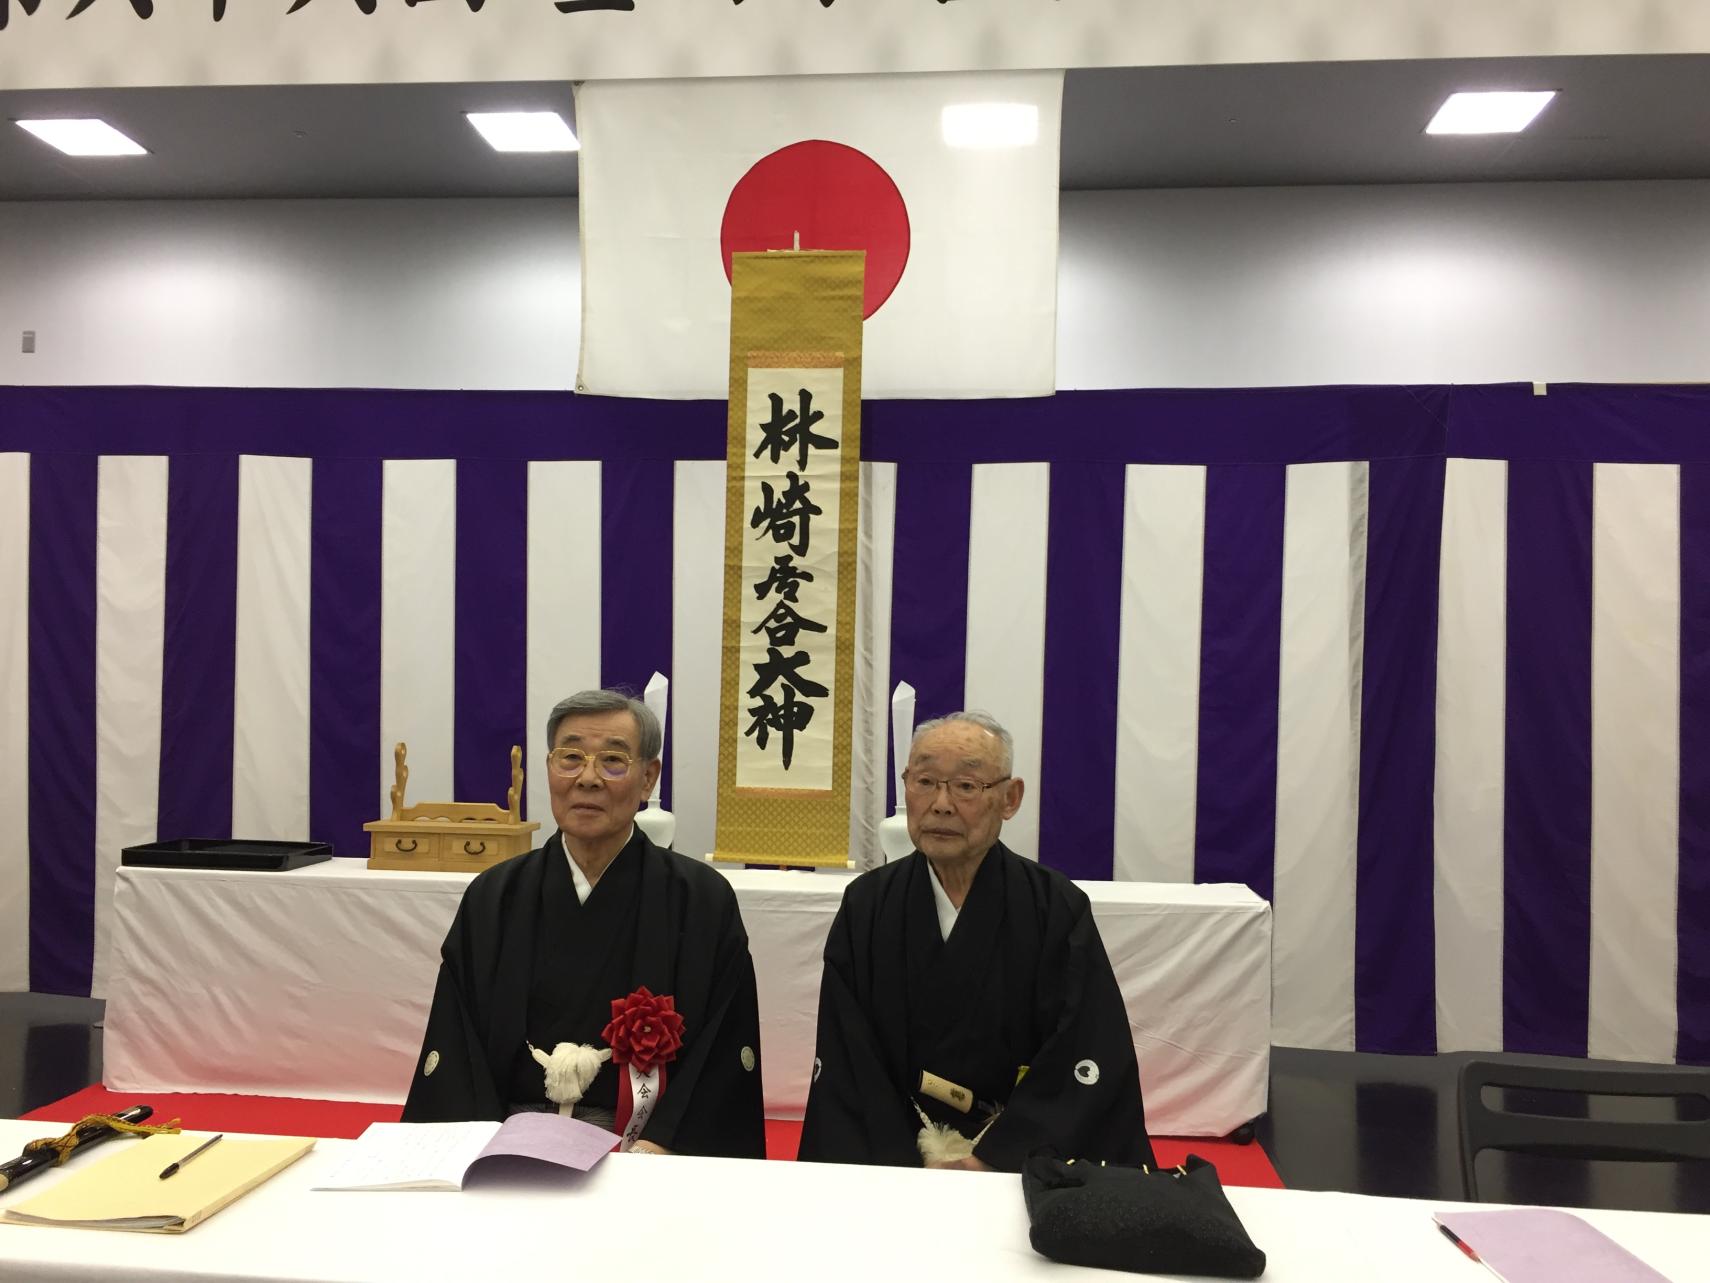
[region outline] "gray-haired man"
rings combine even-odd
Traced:
[[[620,1130],[634,1151],[765,1157],[755,976],[734,892],[725,878],[703,864],[654,846],[633,822],[661,769],[661,727],[644,704],[618,691],[583,691],[555,705],[547,721],[547,767],[556,831],[541,848],[481,872],[470,884],[447,936],[430,1018],[403,1116],[406,1121],[501,1119],[517,1111],[558,1109]],[[645,987],[653,999],[637,998],[631,1030],[618,1019],[619,1008]],[[657,1000],[667,997],[676,1016],[662,1012]]]
[[[1088,896],[1061,874],[1015,855],[998,840],[1001,827],[1021,806],[1025,786],[1013,773],[1009,733],[985,714],[957,713],[917,727],[903,781],[913,853],[849,884],[825,947],[814,1070],[799,1153],[801,1159],[1017,1171],[1030,1150],[1050,1144],[1067,1157],[1151,1164],[1137,1066],[1124,1003],[1093,921]]]

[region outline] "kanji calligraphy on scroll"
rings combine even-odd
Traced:
[[[727,475],[724,639],[717,858],[779,864],[832,864],[847,859],[853,670],[863,254],[844,252],[737,254],[733,260],[732,358]]]

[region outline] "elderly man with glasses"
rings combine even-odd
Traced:
[[[662,727],[643,703],[620,692],[600,690],[576,694],[555,705],[547,721],[547,767],[556,831],[541,848],[483,871],[471,881],[447,936],[427,1030],[403,1115],[405,1121],[497,1120],[522,1110],[570,1113],[615,1130],[633,1152],[765,1157],[756,981],[738,905],[728,880],[703,864],[652,844],[633,821],[661,771]]]
[[[903,781],[914,853],[855,879],[846,890],[825,949],[814,1069],[800,1147],[801,1159],[1017,1172],[1030,1150],[1050,1144],[1064,1156],[1151,1165],[1138,1071],[1124,1003],[1091,915],[1088,897],[1061,874],[1013,854],[998,838],[1003,822],[1015,815],[1023,800],[1024,782],[1012,774],[1012,737],[988,715],[960,712],[917,727]]]

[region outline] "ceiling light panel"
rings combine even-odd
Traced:
[[[466,113],[468,120],[494,149],[503,152],[574,152],[579,150],[579,142],[565,120],[554,111],[528,112]]]
[[[1515,133],[1524,130],[1557,94],[1553,91],[1486,91],[1453,93],[1442,105],[1425,130],[1431,134],[1474,134]]]
[[[37,119],[16,121],[19,126],[66,154],[80,157],[145,155],[147,150],[103,120],[91,118],[76,119]]]

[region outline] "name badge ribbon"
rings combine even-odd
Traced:
[[[675,1059],[682,1045],[684,1024],[671,995],[653,995],[644,985],[623,999],[612,999],[612,1018],[601,1035],[611,1047],[613,1064],[627,1068],[616,1103],[616,1124],[620,1137],[619,1150],[628,1151],[640,1139],[666,1086],[665,1065]]]

